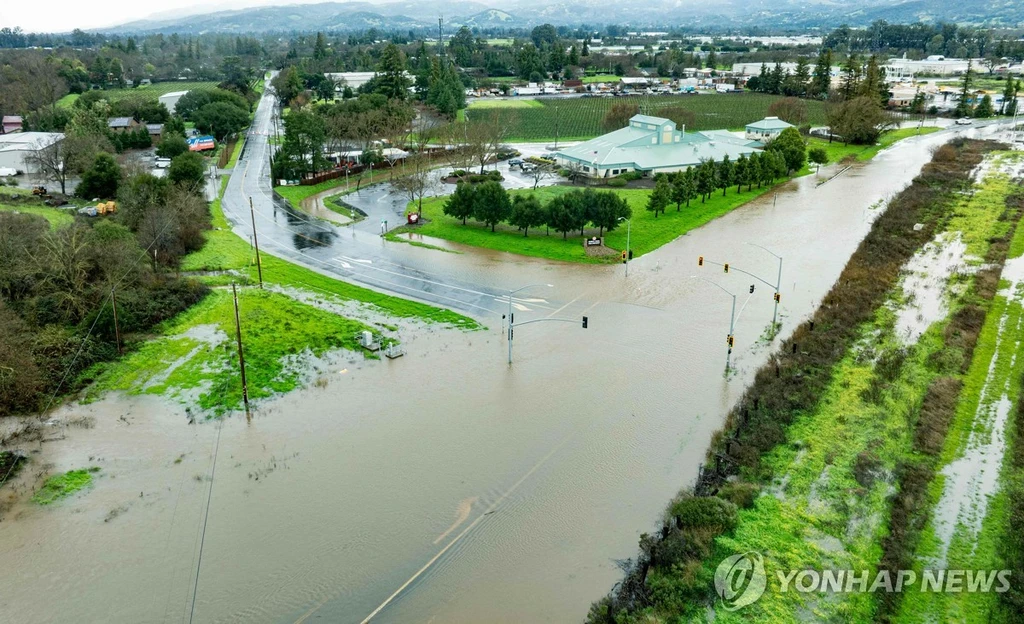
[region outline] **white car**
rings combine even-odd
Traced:
[[[965,118],[960,118],[956,120],[955,124],[958,125],[971,125],[972,123],[972,119],[964,117]]]

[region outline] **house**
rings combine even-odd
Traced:
[[[17,132],[0,136],[0,169],[13,169],[21,173],[34,173],[36,169],[32,162],[32,157],[50,146],[63,140],[65,136],[61,133],[31,132]]]
[[[108,118],[108,128],[115,133],[121,133],[133,131],[141,124],[131,117],[115,117],[113,118]]]
[[[150,136],[153,143],[154,144],[158,143],[162,138],[163,124],[146,124],[147,131]]]
[[[784,129],[794,127],[794,126],[774,116],[771,116],[745,126],[745,137],[749,140],[759,141],[765,143],[777,137]]]
[[[677,129],[675,122],[668,119],[644,115],[635,115],[629,121],[629,126],[554,153],[556,160],[563,168],[578,168],[585,176],[593,178],[607,178],[634,171],[647,175],[680,171],[699,164],[706,160],[722,161],[726,156],[732,160],[759,151],[760,143],[742,138],[726,131],[689,133]]]
[[[23,127],[23,119],[21,116],[13,115],[6,115],[2,117],[2,127],[0,127],[0,134],[7,134],[21,132]]]
[[[183,91],[179,91],[169,92],[162,95],[158,96],[158,101],[166,107],[169,113],[173,114],[177,103],[181,98],[189,92],[185,90]]]

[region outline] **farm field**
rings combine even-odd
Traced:
[[[502,121],[510,127],[508,140],[529,142],[551,140],[555,135],[556,119],[555,110],[556,106],[560,139],[589,139],[604,133],[601,121],[614,104],[625,103],[636,104],[654,116],[667,107],[681,107],[693,112],[697,120],[691,130],[740,129],[746,124],[766,116],[769,106],[780,97],[764,94],[747,93],[742,94],[709,94],[668,96],[662,95],[646,97],[640,96],[605,98],[542,99],[532,101],[541,105],[515,108],[501,107],[482,114],[501,115]],[[821,126],[825,121],[824,104],[807,100],[809,123]]]
[[[185,91],[200,88],[213,88],[217,86],[217,82],[207,81],[170,81],[131,88],[103,90],[102,92],[110,102],[128,98],[155,99],[164,94],[177,91]],[[65,107],[71,107],[80,95],[77,94],[67,94],[57,102],[58,106]]]
[[[472,110],[480,110],[500,108],[505,109],[517,108],[521,109],[528,108],[543,108],[544,106],[539,100],[533,99],[510,99],[489,99],[473,100],[469,102],[468,108]]]

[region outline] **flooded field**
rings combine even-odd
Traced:
[[[704,267],[701,274],[737,294],[736,373],[724,375],[730,300],[719,289],[693,279],[699,254],[773,279],[776,259],[746,242],[762,245],[783,256],[782,299],[783,336],[816,307],[869,227],[879,202],[904,187],[948,133],[906,141],[820,187],[812,175],[799,179],[631,264],[628,279],[620,266],[570,266],[489,253],[450,254],[402,245],[390,262],[429,262],[432,277],[505,289],[533,283],[553,283],[518,303],[517,319],[589,316],[588,330],[566,323],[537,324],[517,330],[512,368],[493,296],[480,317],[490,329],[470,334],[413,324],[400,330],[407,356],[394,361],[364,361],[361,356],[332,358],[312,387],[261,404],[250,423],[240,416],[190,426],[182,407],[151,397],[110,396],[90,405],[65,407],[42,435],[54,441],[20,443],[32,460],[11,491],[28,492],[46,472],[99,466],[91,490],[44,508],[22,496],[3,512],[0,535],[2,610],[11,621],[98,621],[157,622],[189,620],[195,586],[194,622],[362,622],[373,613],[375,622],[573,622],[621,576],[613,560],[634,556],[639,533],[651,530],[670,496],[693,480],[710,438],[771,347],[762,337],[772,317],[772,292],[760,285],[748,296],[750,277]]]

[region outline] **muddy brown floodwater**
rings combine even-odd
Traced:
[[[469,334],[430,328],[403,330],[408,356],[395,361],[364,362],[356,355],[329,365],[322,384],[261,404],[251,424],[236,415],[223,421],[194,615],[195,622],[360,622],[376,611],[374,622],[577,622],[620,576],[614,560],[634,556],[639,533],[653,529],[668,499],[693,480],[711,436],[771,348],[759,339],[772,317],[772,293],[759,283],[748,303],[749,277],[705,267],[702,274],[738,294],[735,375],[723,376],[729,299],[714,287],[692,279],[698,254],[775,279],[775,259],[745,242],[759,243],[785,256],[782,287],[783,335],[814,309],[870,226],[880,201],[901,189],[930,157],[929,148],[950,138],[943,133],[907,141],[822,186],[807,176],[660,249],[632,263],[628,280],[621,266],[582,267],[527,260],[498,265],[496,254],[456,255],[415,248],[402,253],[438,253],[440,263],[464,262],[466,274],[487,270],[520,283],[551,282],[558,288],[531,293],[518,319],[589,315],[590,329],[559,323],[536,324],[517,330],[515,364],[509,369],[499,318],[484,319],[491,329]],[[35,460],[16,485],[27,488],[44,465],[61,471],[93,465],[101,467],[92,490],[46,508],[21,499],[0,522],[0,609],[6,622],[187,622],[218,424],[188,425],[182,409],[151,397],[111,396],[95,404],[62,408],[57,419],[90,417],[93,427],[68,427],[62,440],[23,446]]]

